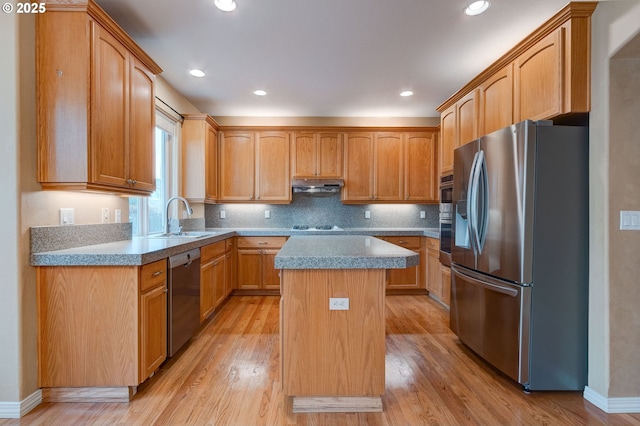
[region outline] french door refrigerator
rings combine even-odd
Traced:
[[[462,342],[485,360],[522,385],[525,390],[583,390],[587,380],[588,264],[588,128],[573,126],[555,126],[549,121],[524,121],[484,136],[455,150],[454,163],[452,246],[452,273],[450,326]]]

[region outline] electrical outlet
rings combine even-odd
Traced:
[[[114,218],[115,223],[121,223],[122,221],[122,211],[119,209],[115,209]]]
[[[349,298],[330,298],[329,303],[329,309],[332,310],[349,310]]]
[[[366,210],[364,214],[365,215],[365,219],[370,219],[371,215],[369,210]]]
[[[102,217],[102,223],[109,223],[110,219],[110,217],[109,208],[102,208],[102,214],[101,219]]]
[[[269,219],[270,217],[270,212],[269,210],[265,210],[264,215],[265,218]]]
[[[221,210],[219,214],[220,214],[220,218],[223,219],[227,218],[226,217],[226,212],[223,210]]]
[[[640,230],[640,211],[620,211],[620,230]]]
[[[420,211],[420,217],[421,219],[425,219],[426,217],[426,212],[424,211]]]
[[[61,208],[60,211],[60,224],[63,225],[73,225],[74,223],[74,209],[72,208]]]

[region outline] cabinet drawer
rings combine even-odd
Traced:
[[[201,265],[216,257],[224,253],[225,251],[225,240],[218,242],[201,247]]]
[[[421,237],[417,236],[385,236],[380,238],[390,243],[401,246],[405,248],[411,248],[420,249],[420,243]]]
[[[140,270],[140,292],[142,293],[148,290],[166,282],[167,267],[166,266],[166,258],[158,261],[148,264],[142,266]]]
[[[439,239],[431,238],[426,238],[426,243],[428,250],[434,250],[439,251]]]
[[[237,248],[281,248],[287,240],[287,237],[237,237]]]
[[[236,243],[235,238],[230,238],[225,240],[225,251],[228,252],[234,250],[236,246]]]

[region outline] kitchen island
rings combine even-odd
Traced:
[[[293,412],[331,411],[350,412],[382,411],[381,396],[385,390],[385,286],[389,269],[410,267],[419,263],[419,254],[373,237],[350,235],[332,235],[327,236],[296,236],[289,239],[275,258],[275,268],[281,270],[281,304],[280,317],[281,353],[281,371],[284,394],[293,398]]]

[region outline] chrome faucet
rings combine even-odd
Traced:
[[[193,210],[190,206],[187,200],[182,197],[176,196],[169,199],[166,204],[166,217],[165,234],[169,234],[171,226],[171,220],[169,216],[169,206],[172,201],[177,199],[182,201],[185,205],[187,212],[188,216],[192,216]],[[179,234],[182,231],[180,226],[177,233]]]

